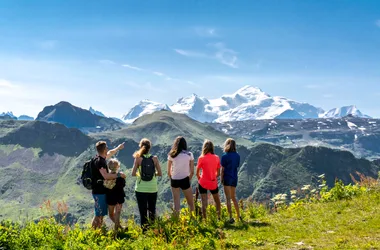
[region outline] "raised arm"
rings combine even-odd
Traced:
[[[158,160],[157,156],[154,156],[153,159],[157,172],[156,176],[162,176],[162,172],[159,161]]]
[[[108,151],[107,154],[106,160],[107,159],[108,159],[115,155],[118,151],[123,149],[124,147],[124,141],[123,143],[118,145],[117,147],[113,149]]]

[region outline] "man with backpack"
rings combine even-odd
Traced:
[[[100,141],[96,143],[97,156],[91,160],[90,166],[91,172],[91,183],[92,193],[95,203],[95,215],[92,222],[92,226],[94,229],[102,227],[103,222],[103,218],[108,212],[108,208],[106,200],[106,187],[104,187],[103,182],[105,180],[110,180],[115,179],[118,177],[126,178],[126,175],[124,173],[120,172],[116,174],[108,173],[108,171],[106,159],[110,158],[114,155],[120,150],[124,149],[124,143],[120,144],[119,146],[112,150],[108,150],[107,143],[104,141]]]

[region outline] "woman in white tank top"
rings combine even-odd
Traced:
[[[175,139],[172,148],[168,155],[168,174],[171,182],[171,186],[174,203],[174,211],[178,217],[180,210],[180,189],[184,194],[186,199],[190,210],[192,213],[194,210],[194,204],[191,186],[191,180],[194,174],[194,158],[192,153],[187,151],[187,145],[186,140],[180,136]]]

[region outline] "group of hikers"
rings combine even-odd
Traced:
[[[229,224],[236,222],[232,216],[231,199],[235,207],[237,219],[241,220],[238,202],[236,198],[236,188],[238,180],[238,168],[240,164],[240,157],[236,150],[236,141],[230,138],[224,142],[224,153],[220,158],[214,152],[214,144],[209,140],[205,140],[202,148],[202,152],[197,162],[195,175],[198,181],[198,190],[201,196],[202,211],[201,209],[202,218],[206,218],[206,210],[208,203],[207,191],[210,191],[214,199],[218,216],[220,219],[221,207],[218,185],[218,176],[223,184],[228,213],[230,217]],[[92,177],[91,189],[95,204],[95,215],[92,222],[92,228],[100,228],[103,223],[103,218],[108,214],[110,219],[115,223],[115,229],[122,228],[120,224],[120,217],[125,195],[124,189],[126,174],[120,171],[120,162],[112,157],[120,150],[124,149],[124,143],[109,151],[105,141],[98,141],[96,145],[97,155],[92,161],[91,165]],[[134,162],[131,176],[136,177],[135,191],[142,229],[146,230],[149,223],[155,220],[158,188],[157,176],[162,176],[162,172],[158,157],[150,154],[152,143],[145,138],[140,141],[138,150],[133,154]],[[195,212],[195,207],[191,185],[194,174],[194,158],[193,153],[189,151],[184,137],[180,136],[175,139],[168,156],[167,172],[170,180],[174,204],[174,214],[179,217],[180,209],[180,194],[182,190],[191,213]]]

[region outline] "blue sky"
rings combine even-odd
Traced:
[[[186,0],[103,1],[71,0],[60,1],[42,0],[1,0],[0,5],[0,112],[12,111],[17,115],[25,114],[36,116],[43,107],[65,100],[84,108],[92,106],[110,116],[120,117],[139,101],[146,98],[171,105],[179,98],[193,93],[210,98],[232,93],[244,85],[258,86],[267,93],[306,102],[325,109],[355,104],[363,113],[380,118],[380,1],[374,0],[359,1],[263,0],[229,0]]]

